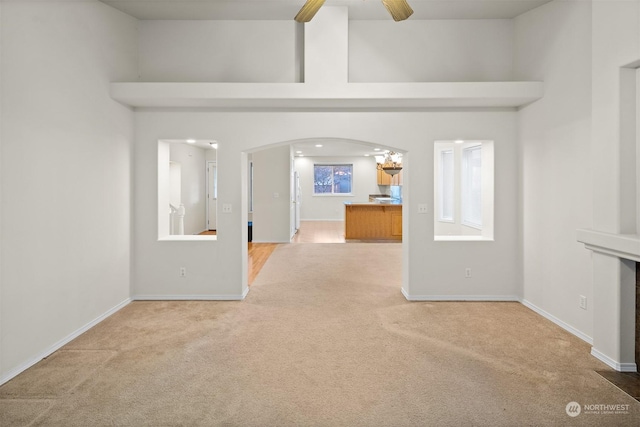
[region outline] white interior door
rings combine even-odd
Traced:
[[[216,162],[210,161],[207,164],[207,226],[208,230],[217,230],[217,167]]]

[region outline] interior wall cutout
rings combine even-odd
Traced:
[[[199,235],[204,232],[217,229],[216,219],[217,215],[217,175],[216,156],[217,148],[209,141],[186,140],[162,140],[158,142],[158,240],[191,240],[195,239],[210,240],[216,240],[216,235]]]
[[[254,243],[279,242],[290,241],[296,234],[301,221],[345,221],[345,202],[354,203],[368,203],[370,195],[395,195],[400,199],[402,192],[393,185],[380,186],[377,180],[376,155],[387,150],[402,152],[396,148],[381,144],[341,138],[318,137],[283,142],[262,147],[246,154],[251,160],[248,164],[249,173],[247,195],[248,219],[252,224],[252,237]],[[336,194],[318,194],[315,190],[316,166],[320,167],[328,165],[350,166],[352,170],[352,179],[349,191]]]
[[[454,141],[435,141],[434,149],[434,240],[493,240],[494,220],[494,146],[492,141],[464,140]]]

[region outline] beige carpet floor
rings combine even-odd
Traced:
[[[517,303],[408,303],[400,293],[400,244],[292,244],[278,247],[255,281],[245,302],[134,302],[32,368],[0,387],[0,425],[5,426],[500,426],[550,425],[637,426],[640,420],[640,404],[593,371],[607,368],[589,354],[590,346]],[[566,414],[565,407],[572,400],[584,405],[622,405],[624,414],[582,413],[573,419]]]

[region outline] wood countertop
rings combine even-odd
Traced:
[[[348,202],[344,202],[345,206],[382,206],[382,207],[391,205],[392,206],[402,206],[402,202],[401,201],[379,202],[350,202],[346,201]]]

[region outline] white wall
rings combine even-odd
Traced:
[[[294,19],[287,21],[207,21],[203,20],[189,21],[154,21],[144,20],[139,23],[140,34],[139,43],[140,55],[139,72],[141,81],[166,82],[170,81],[189,82],[295,82],[300,81],[301,42]]]
[[[206,222],[206,151],[211,151],[193,145],[181,143],[170,143],[170,160],[181,164],[181,201],[185,208],[184,229],[184,234],[189,235],[198,234],[207,229]]]
[[[136,118],[135,248],[136,248],[134,295],[212,295],[236,297],[246,292],[246,251],[247,225],[246,182],[246,153],[257,149],[281,142],[320,137],[352,139],[395,148],[408,153],[403,158],[403,227],[405,234],[403,241],[403,287],[410,296],[417,298],[447,295],[451,297],[477,296],[481,298],[510,299],[519,297],[520,290],[518,219],[518,182],[516,113],[511,111],[471,112],[277,112],[267,113],[137,111]],[[219,214],[219,234],[216,242],[157,242],[156,224],[143,220],[156,214],[157,166],[143,159],[157,157],[157,141],[168,135],[188,135],[196,139],[215,139],[219,141],[219,204],[231,204],[232,213]],[[475,135],[480,139],[494,141],[495,159],[495,242],[433,242],[433,141],[455,139],[460,135]],[[178,276],[180,263],[189,263],[190,276],[186,282]],[[429,214],[417,214],[417,205],[423,203],[429,206]],[[468,267],[473,269],[473,278],[465,279],[463,270]]]
[[[131,224],[131,145],[133,129],[133,114],[130,109],[112,100],[108,94],[110,81],[137,79],[137,21],[99,2],[2,2],[1,30],[2,46],[1,83],[2,91],[2,140],[1,271],[1,382],[36,362],[86,325],[128,300],[130,294]]]
[[[301,220],[344,220],[345,210],[344,202],[368,202],[369,194],[379,194],[380,190],[377,184],[377,174],[375,158],[371,157],[296,157],[295,162],[295,169],[300,173],[301,197]],[[352,196],[315,196],[313,192],[314,186],[314,164],[353,164],[352,187]]]
[[[398,24],[391,20],[379,21],[349,21],[349,82],[414,82],[505,81],[512,80],[513,50],[513,21],[509,19],[497,20],[408,20]]]
[[[593,2],[591,18],[592,40],[591,61],[592,79],[591,130],[592,134],[591,149],[593,212],[593,229],[611,233],[635,233],[636,219],[634,210],[633,169],[632,151],[633,135],[629,135],[624,118],[629,113],[623,109],[623,99],[632,97],[632,91],[623,85],[622,75],[633,78],[633,71],[622,67],[640,63],[640,1],[613,0],[605,2]],[[633,263],[603,254],[593,253],[594,306],[593,351],[610,364],[618,363],[634,365],[634,344],[635,304]]]
[[[2,152],[3,154],[3,136],[4,132],[3,127],[3,84],[3,53],[2,49],[3,41],[3,34],[1,30],[2,19],[2,3],[0,3],[0,206],[3,206],[2,190],[4,178],[2,165],[3,161]],[[5,376],[3,361],[4,353],[2,344],[3,330],[2,326],[4,319],[1,312],[3,305],[3,276],[1,272],[2,262],[2,245],[0,244],[0,384],[3,383]],[[3,241],[2,210],[0,207],[0,243]]]
[[[525,300],[552,315],[586,335],[591,336],[593,328],[592,303],[586,311],[578,307],[579,295],[584,295],[592,302],[593,290],[590,254],[583,245],[576,242],[576,228],[591,228],[593,210],[591,156],[591,2],[557,1],[542,6],[515,18],[515,80],[544,80],[546,93],[541,100],[522,109],[518,114],[520,148],[523,282]]]
[[[253,152],[252,157],[254,174],[253,237],[253,242],[289,242],[291,237],[290,226],[290,219],[291,201],[290,197],[291,183],[291,149],[289,145],[286,145]]]
[[[343,84],[348,81],[348,56],[349,44],[348,35],[349,29],[348,10],[347,6],[331,7],[324,7],[319,10],[312,21],[304,24],[304,83],[320,83]]]
[[[457,81],[511,81],[513,60],[513,35],[512,20],[499,20],[452,20],[406,21],[399,25],[391,20],[379,21],[349,21],[348,59],[349,63],[349,82]],[[247,82],[301,82],[301,68],[303,36],[301,27],[293,21],[144,21],[139,22],[140,81]],[[330,13],[329,9],[324,8],[317,14]]]

